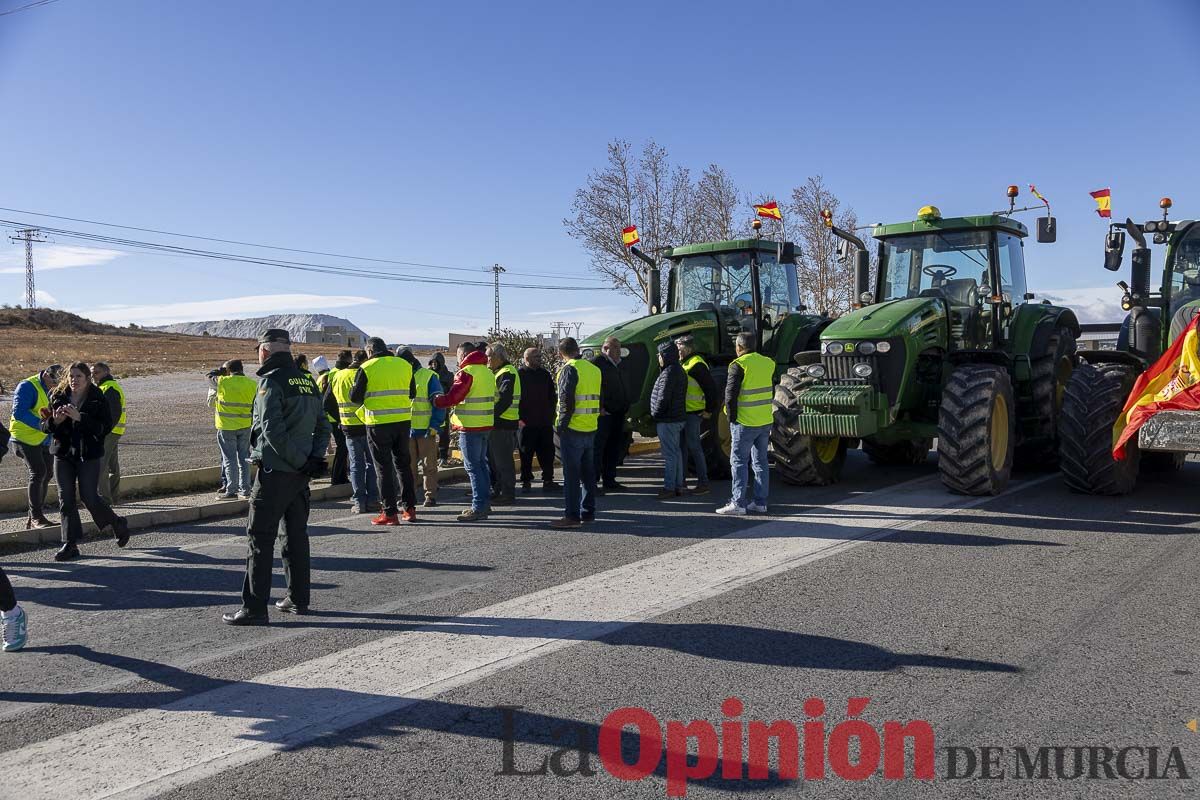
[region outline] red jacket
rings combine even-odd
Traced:
[[[488,358],[483,352],[473,351],[460,362],[459,369],[455,374],[452,384],[447,392],[434,397],[434,405],[438,408],[450,408],[459,404],[468,396],[472,383],[472,378],[462,367],[473,365],[487,365]],[[490,431],[493,426],[467,427],[452,425],[455,430],[474,432]]]

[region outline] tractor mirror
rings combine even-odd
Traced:
[[[1052,243],[1056,241],[1056,218],[1052,216],[1046,216],[1037,218],[1037,241],[1040,243]]]
[[[852,256],[852,246],[850,242],[840,238],[837,245],[837,255],[839,262],[844,263],[848,262]]]
[[[796,245],[791,242],[783,242],[778,245],[777,254],[777,263],[782,264],[790,264],[794,263],[798,255]]]
[[[1106,236],[1105,245],[1105,254],[1104,267],[1110,271],[1118,271],[1121,266],[1126,236],[1124,232],[1118,231],[1112,231]]]

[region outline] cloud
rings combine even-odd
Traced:
[[[1081,323],[1112,323],[1122,321],[1127,313],[1120,308],[1121,292],[1114,287],[1090,287],[1086,288],[1044,290],[1037,293],[1037,301],[1045,299],[1056,305],[1065,306],[1075,311]]]
[[[39,306],[56,306],[59,301],[51,293],[41,290],[35,290],[35,294],[36,300]]]
[[[79,267],[94,266],[107,263],[125,254],[121,251],[99,248],[65,245],[35,245],[34,252],[35,272]],[[0,253],[0,274],[24,273],[25,269],[25,261],[23,249],[14,249]]]
[[[73,310],[77,313],[99,322],[134,323],[146,325],[242,318],[281,313],[324,313],[331,309],[373,304],[378,302],[371,298],[356,296],[339,296],[308,294],[275,294],[150,305],[104,305]]]

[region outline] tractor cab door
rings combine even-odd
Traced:
[[[787,316],[794,311],[799,310],[800,303],[797,277],[794,263],[780,263],[775,252],[759,250],[757,254],[759,277],[759,295],[761,299],[761,309],[754,316],[762,328],[763,354],[773,355],[777,345],[776,336]]]
[[[1023,242],[1021,237],[1003,232],[996,232],[996,284],[989,280],[985,283],[992,288],[992,297],[983,298],[985,324],[988,328],[986,334],[990,336],[991,326],[999,324],[1001,341],[1008,341],[1010,337],[1010,329],[1017,307],[1024,303],[1027,290],[1026,274],[1023,256]],[[1001,299],[999,304],[993,304],[992,299],[998,295]],[[998,315],[998,319],[993,319],[994,315]]]
[[[1200,224],[1192,223],[1175,236],[1169,247],[1167,257],[1170,273],[1168,318],[1170,322],[1167,345],[1174,341],[1200,309]]]

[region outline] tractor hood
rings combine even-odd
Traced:
[[[592,349],[597,352],[606,338],[614,335],[625,345],[636,342],[649,346],[651,350],[663,341],[686,333],[717,328],[717,322],[714,313],[710,311],[683,311],[657,314],[624,321],[591,334],[580,346],[584,350]]]
[[[847,314],[835,320],[821,334],[822,341],[846,339],[854,340],[884,338],[916,333],[944,318],[944,305],[939,299],[930,297],[916,297],[882,302]]]

